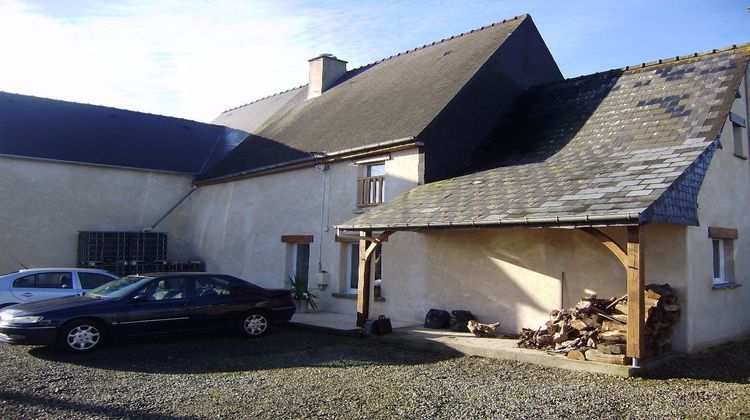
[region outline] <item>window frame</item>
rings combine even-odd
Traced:
[[[729,119],[733,141],[733,155],[742,159],[748,159],[748,148],[750,145],[747,136],[747,123],[745,119],[734,113],[730,112]]]
[[[385,202],[385,179],[387,174],[386,169],[386,159],[382,160],[370,161],[360,163],[360,175],[357,180],[357,207],[367,207],[376,206]],[[382,171],[373,172],[374,167],[382,167]]]
[[[723,288],[736,286],[735,242],[738,238],[738,229],[718,227],[708,227],[708,236],[711,241],[711,258],[712,284],[714,288]]]
[[[299,247],[307,247],[307,261],[306,265],[307,269],[304,275],[306,281],[309,286],[310,272],[310,266],[311,248],[310,243],[290,243],[290,263],[288,271],[288,276],[291,278],[300,278],[300,268],[298,259],[300,250]]]
[[[359,267],[358,269],[359,261],[359,243],[349,243],[347,249],[347,282],[345,292],[353,294],[358,294]],[[355,267],[354,263],[355,259],[354,260],[355,248],[356,250],[356,259],[357,263]],[[355,286],[351,287],[353,283]]]

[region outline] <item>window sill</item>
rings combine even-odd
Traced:
[[[358,294],[354,293],[333,293],[331,297],[338,298],[355,300],[358,298]],[[383,297],[376,297],[372,300],[379,302],[384,302],[387,300]]]
[[[712,287],[713,290],[730,289],[738,288],[742,285],[737,283],[731,282],[725,282],[727,283],[714,284]]]

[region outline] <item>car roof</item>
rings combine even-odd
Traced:
[[[224,276],[229,276],[226,274],[217,273],[195,272],[150,272],[152,273],[135,274],[132,276],[151,277],[156,277],[179,276],[202,276],[206,275],[211,276],[211,275]]]
[[[80,268],[64,267],[51,267],[49,268],[30,268],[26,269],[18,270],[19,273],[35,272],[54,271],[69,271],[86,272],[105,273],[110,274],[106,270],[100,269]]]

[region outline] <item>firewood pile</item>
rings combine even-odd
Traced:
[[[627,332],[627,295],[618,298],[601,299],[594,296],[583,298],[571,309],[552,311],[549,321],[537,330],[523,328],[518,343],[519,347],[538,349],[564,354],[571,359],[588,360],[613,364],[627,364],[631,361],[625,356]],[[680,309],[675,292],[668,284],[646,286],[645,297],[645,327],[644,331],[646,356],[655,355],[670,349],[672,328],[679,318]]]

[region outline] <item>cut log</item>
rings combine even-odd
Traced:
[[[500,323],[486,324],[479,323],[475,320],[469,320],[467,323],[467,327],[474,335],[478,337],[493,338],[500,338],[504,335],[499,331]]]
[[[586,359],[584,352],[580,350],[573,350],[567,353],[567,357],[570,359],[579,360],[585,361]]]
[[[605,354],[601,352],[596,349],[588,349],[585,353],[586,360],[602,363],[612,364],[617,365],[625,365],[631,363],[631,359],[623,355]]]
[[[597,338],[601,341],[604,341],[612,343],[626,343],[627,337],[627,332],[623,330],[612,330],[610,331],[604,331],[599,334]]]
[[[610,343],[601,343],[596,346],[596,349],[605,354],[625,354],[626,348],[626,344]]]
[[[581,319],[574,319],[570,324],[571,327],[577,330],[582,331],[590,327]]]

